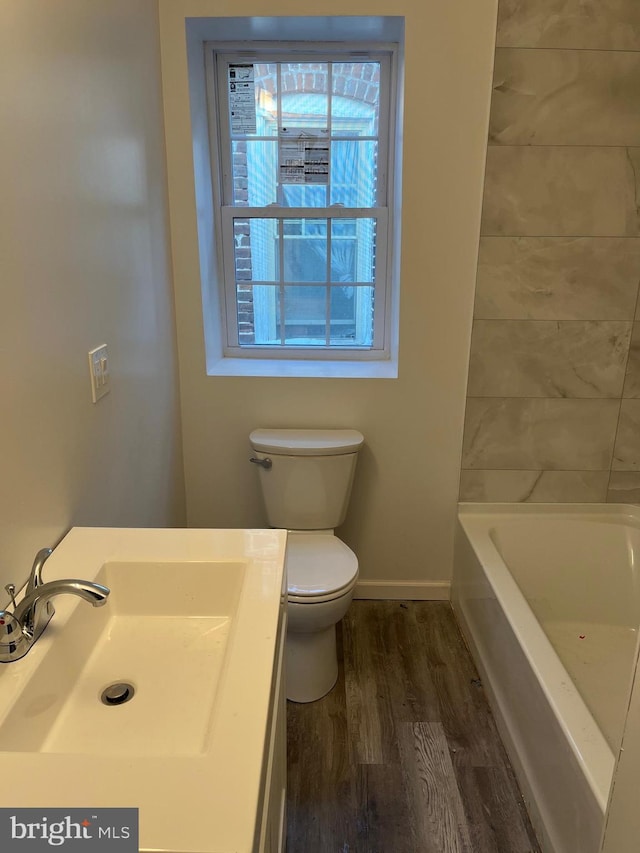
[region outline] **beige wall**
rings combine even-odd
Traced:
[[[2,194],[0,316],[0,584],[24,581],[37,548],[54,545],[71,525],[171,525],[183,522],[183,490],[166,216],[166,192],[159,66],[157,6],[155,0],[4,0],[0,6],[0,90],[2,146],[0,168]],[[91,401],[87,361],[87,350],[106,341],[110,349],[113,392],[94,406]]]
[[[425,3],[421,0],[373,0],[366,2],[327,0],[320,11],[328,15],[406,15],[403,214],[399,376],[398,380],[222,377],[206,376],[199,275],[185,44],[185,17],[252,15],[295,15],[305,11],[293,0],[251,0],[241,7],[227,0],[160,0],[162,63],[185,458],[188,519],[193,526],[240,526],[264,524],[255,471],[248,463],[248,434],[254,427],[352,427],[362,430],[367,441],[359,464],[349,516],[340,533],[360,557],[362,577],[371,580],[439,581],[450,576],[474,281],[476,262],[496,12],[494,0]]]
[[[461,493],[462,500],[527,501],[640,501],[640,315],[636,306],[640,274],[640,218],[637,201],[640,184],[640,11],[636,0],[538,0],[532,3],[500,0],[482,227],[469,377]]]

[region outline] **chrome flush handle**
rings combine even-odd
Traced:
[[[249,461],[252,463],[259,465],[264,468],[268,470],[272,467],[272,461],[270,458],[266,458],[260,459],[255,457],[251,457]]]

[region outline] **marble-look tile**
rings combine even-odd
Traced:
[[[607,502],[620,503],[640,503],[640,472],[614,471],[611,474],[607,494]]]
[[[531,50],[500,48],[496,50],[490,121],[489,140],[495,144],[626,146],[640,146],[640,111],[637,106],[640,89],[640,52],[569,50]]]
[[[462,469],[605,470],[610,467],[619,407],[618,400],[580,400],[532,398],[468,398],[466,407]]]
[[[640,4],[635,0],[535,0],[499,0],[497,44],[503,46],[572,48],[614,50],[640,50]]]
[[[640,399],[623,399],[621,403],[619,420],[615,443],[612,467],[613,471],[640,471]]]
[[[623,392],[623,397],[628,398],[640,398],[640,322],[634,322],[633,327]]]
[[[510,470],[463,470],[461,474],[460,501],[497,502],[602,502],[606,499],[609,471],[532,471]]]
[[[480,245],[474,317],[486,319],[628,320],[633,319],[640,278],[640,239],[624,238],[499,237],[481,237]]]
[[[636,200],[640,195],[640,148],[546,146],[488,146],[482,225],[482,233],[488,235],[539,236],[640,236],[640,215]]]
[[[508,320],[474,320],[468,386],[468,396],[599,398],[621,397],[632,327],[631,322],[530,321]]]

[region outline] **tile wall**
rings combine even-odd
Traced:
[[[494,77],[462,463],[460,499],[476,501],[599,501],[640,502],[640,309],[637,296],[640,279],[640,2],[636,0],[500,0]]]

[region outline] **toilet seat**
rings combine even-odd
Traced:
[[[340,597],[351,591],[355,585],[358,575],[358,559],[350,548],[333,534],[295,533],[290,532],[288,537],[287,552],[288,598],[289,602],[307,604],[332,600]]]

